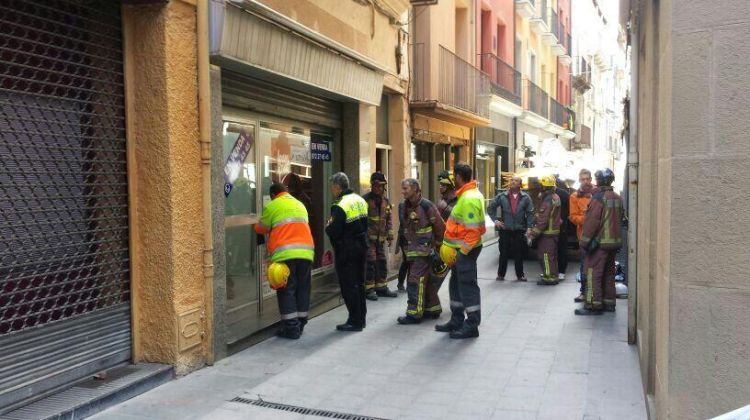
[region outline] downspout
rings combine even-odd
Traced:
[[[203,207],[203,267],[204,289],[204,305],[203,312],[204,330],[203,339],[206,353],[206,363],[210,365],[214,363],[213,332],[213,282],[214,278],[213,251],[212,209],[211,188],[211,111],[209,57],[208,8],[208,1],[197,1],[197,29],[198,43],[197,48],[199,132],[201,149],[201,173],[203,185],[202,191]]]
[[[628,132],[629,136],[628,143],[628,155],[627,159],[628,177],[628,263],[627,267],[628,287],[628,344],[637,344],[637,268],[638,192],[639,157],[638,148],[638,100],[639,96],[638,75],[639,42],[638,9],[638,1],[634,1],[631,5],[630,33],[631,77]]]

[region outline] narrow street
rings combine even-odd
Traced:
[[[99,414],[94,418],[114,420],[153,419],[279,419],[319,418],[231,401],[237,397],[386,419],[646,419],[636,347],[626,344],[627,302],[619,299],[617,313],[596,317],[577,317],[572,313],[578,285],[573,278],[578,262],[570,262],[567,280],[555,287],[539,287],[533,282],[495,281],[497,246],[486,246],[479,261],[483,317],[478,340],[455,341],[433,330],[434,320],[415,326],[398,326],[394,320],[405,311],[406,295],[368,303],[368,323],[365,332],[353,334],[335,332],[334,326],[346,318],[343,306],[311,320],[299,342],[274,338],[158,388]],[[527,275],[534,280],[539,271],[535,261],[526,261]],[[447,284],[441,288],[444,311],[447,307]]]

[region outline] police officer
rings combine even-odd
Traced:
[[[378,297],[397,297],[396,293],[387,288],[387,263],[385,249],[386,241],[390,248],[393,240],[392,220],[391,213],[392,209],[389,200],[384,194],[387,182],[385,176],[380,172],[376,172],[371,175],[371,191],[362,197],[368,203],[368,239],[369,245],[367,255],[367,266],[365,286],[367,300],[378,300]]]
[[[363,198],[353,192],[349,187],[349,179],[342,171],[330,176],[330,189],[335,200],[331,208],[331,216],[326,227],[326,232],[334,248],[335,256],[335,267],[341,290],[349,315],[346,322],[335,327],[340,331],[361,331],[365,327],[366,309],[366,303],[364,286],[367,246],[367,203]]]
[[[441,198],[437,206],[444,221],[447,221],[452,209],[455,205],[458,199],[456,195],[454,178],[448,171],[444,170],[438,174],[438,179]]]
[[[542,188],[542,198],[538,209],[535,218],[534,226],[529,233],[531,238],[538,238],[537,243],[538,258],[542,268],[542,272],[541,279],[536,283],[539,285],[555,285],[559,283],[558,272],[557,255],[561,221],[561,201],[559,196],[555,193],[556,183],[554,176],[548,176],[542,176],[539,181]]]
[[[585,302],[583,307],[575,310],[575,315],[600,315],[604,311],[614,312],[616,301],[615,274],[615,261],[616,255],[623,242],[621,230],[621,223],[623,215],[623,205],[621,197],[613,191],[612,184],[615,177],[613,171],[608,168],[595,172],[597,187],[594,191],[586,212],[580,244],[585,253],[584,258],[584,269],[586,285],[585,292]]]
[[[439,284],[432,280],[431,271],[434,258],[437,254],[436,250],[442,242],[445,225],[436,206],[428,200],[422,197],[418,181],[413,178],[406,178],[401,182],[404,201],[399,211],[404,212],[398,215],[403,222],[400,228],[405,242],[404,247],[407,261],[409,265],[407,287],[408,298],[406,315],[398,318],[398,324],[417,324],[425,317],[437,319],[442,310],[438,295]]]
[[[314,244],[308,220],[308,214],[304,204],[289,194],[284,184],[274,183],[270,186],[269,193],[272,200],[264,209],[260,221],[255,227],[257,234],[269,234],[267,246],[271,262],[284,262],[290,271],[285,288],[277,290],[278,304],[282,322],[282,326],[276,334],[282,338],[299,339],[307,322],[311,288],[311,265],[314,258]]]
[[[436,330],[442,332],[450,332],[450,337],[457,339],[479,337],[478,327],[481,321],[480,291],[477,280],[477,260],[482,248],[482,236],[486,231],[485,224],[484,198],[473,179],[473,171],[469,165],[458,163],[454,169],[454,178],[458,200],[452,210],[447,223],[442,247],[452,248],[456,253],[456,260],[449,284],[449,290],[451,313],[451,319],[446,323],[435,326]]]

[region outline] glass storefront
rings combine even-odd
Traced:
[[[480,191],[488,200],[495,196],[495,193],[498,186],[497,180],[500,175],[498,171],[501,166],[501,157],[497,150],[500,148],[492,144],[480,143],[477,144],[476,165],[476,175],[477,185]]]
[[[461,146],[453,146],[446,144],[436,144],[424,142],[412,142],[411,165],[411,176],[417,179],[420,183],[424,196],[435,203],[440,199],[439,186],[436,180],[438,173],[443,170],[451,171],[461,153]]]
[[[248,118],[224,118],[224,157],[226,162],[241,140],[245,144],[241,151],[247,155],[241,165],[227,164],[235,179],[225,202],[225,227],[227,282],[227,320],[228,344],[238,341],[279,320],[275,294],[266,281],[267,253],[264,245],[258,245],[254,227],[259,220],[261,210],[271,199],[268,192],[269,186],[275,182],[284,183],[292,195],[303,203],[307,209],[316,249],[314,262],[311,307],[338,297],[339,291],[335,276],[329,275],[333,269],[333,249],[323,229],[332,200],[327,182],[334,170],[335,152],[332,132],[296,123],[271,122],[269,118],[247,116]]]

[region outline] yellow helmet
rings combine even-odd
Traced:
[[[282,262],[272,262],[268,267],[267,276],[270,287],[275,290],[282,289],[287,285],[288,278],[290,274],[290,270],[286,264]]]
[[[554,176],[550,175],[546,175],[541,177],[539,181],[540,181],[541,186],[546,188],[549,187],[555,187],[556,185],[556,181]]]
[[[457,254],[457,250],[444,244],[440,248],[439,254],[441,259],[448,267],[452,267],[455,265]]]

